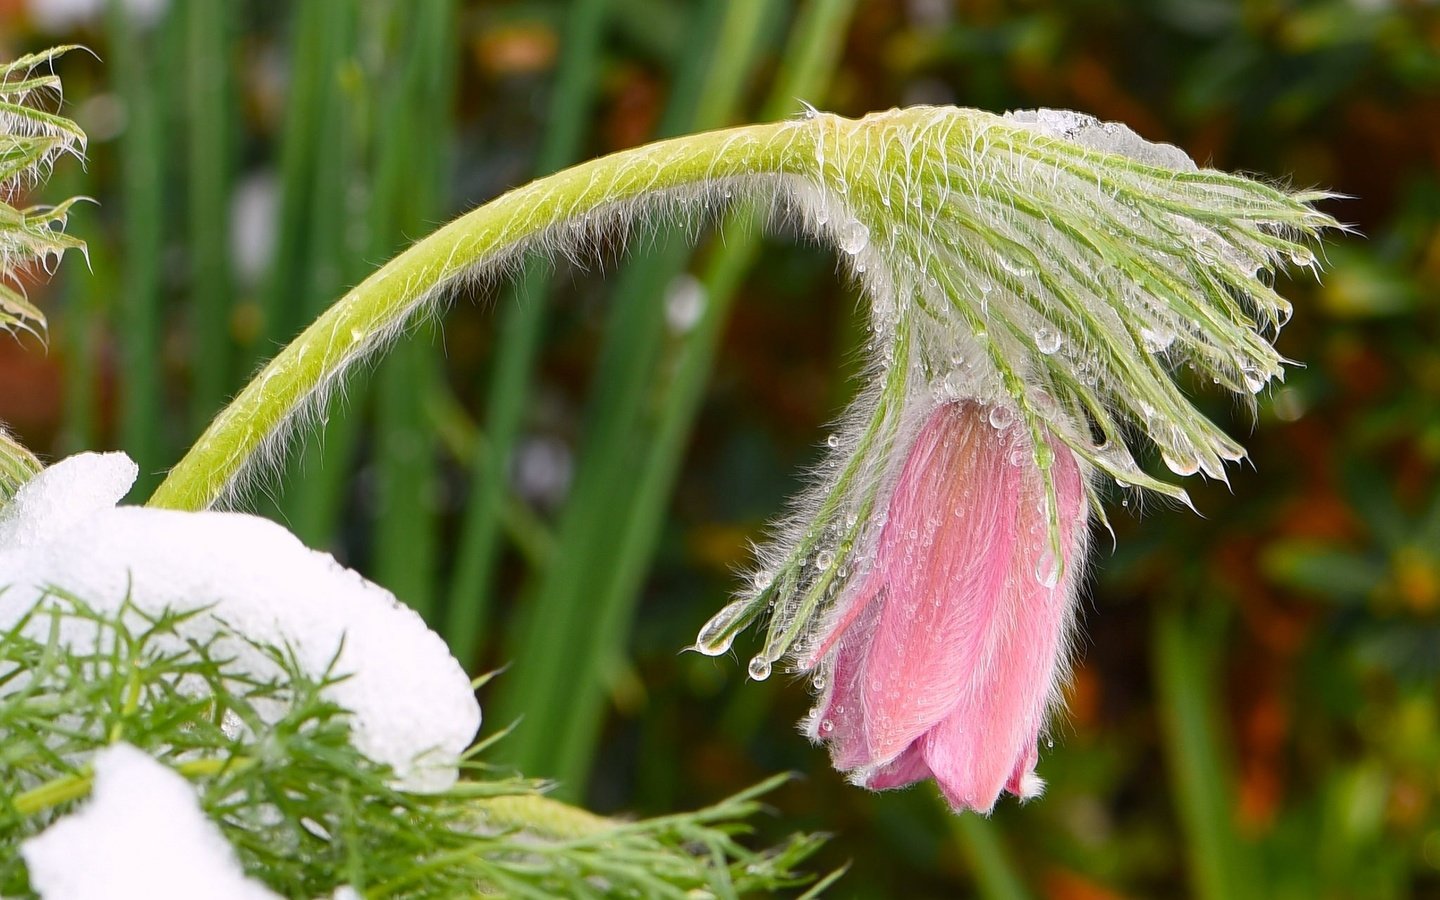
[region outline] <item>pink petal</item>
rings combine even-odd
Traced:
[[[860,609],[860,615],[850,623],[833,655],[833,664],[827,673],[829,680],[815,711],[807,722],[805,731],[813,741],[829,741],[832,761],[838,770],[846,771],[869,763],[863,706],[859,686],[867,653],[880,612],[880,604],[866,602]]]
[[[861,686],[870,763],[887,763],[949,713],[972,685],[975,673],[985,667],[991,649],[982,638],[994,630],[1001,592],[1017,538],[1016,515],[1020,492],[1020,470],[1008,462],[1018,430],[997,431],[984,419],[979,406],[968,404],[950,404],[934,414],[917,440],[893,496],[875,562],[886,581],[886,595],[865,662]]]
[[[932,778],[933,774],[925,760],[923,738],[913,743],[891,762],[876,769],[870,770],[863,779],[863,786],[873,790],[883,790],[904,787],[916,782]]]
[[[1053,587],[1047,589],[1036,575],[1048,553],[1048,530],[1042,506],[1043,488],[1038,471],[1028,478],[1020,508],[1023,539],[1014,555],[991,632],[984,637],[986,666],[972,673],[976,680],[945,720],[927,735],[924,758],[954,808],[990,811],[1003,788],[1024,796],[1037,794],[1042,784],[1033,774],[1037,753],[1036,746],[1048,706],[1055,698],[1066,630],[1070,624],[1084,524],[1082,484],[1076,463],[1069,453],[1058,453],[1053,470],[1063,527],[1061,538],[1069,548],[1063,578]]]

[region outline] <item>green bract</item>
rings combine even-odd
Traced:
[[[69,209],[76,201],[75,197],[53,206],[40,205],[12,206],[24,190],[44,180],[53,162],[63,154],[84,155],[85,134],[74,121],[45,110],[46,103],[61,96],[61,82],[55,74],[36,74],[70,48],[60,47],[0,64],[0,327],[44,331],[44,313],[27,301],[18,284],[17,274],[38,265],[52,267],[67,249],[83,249],[85,243],[63,233]]]
[[[42,312],[25,297],[18,275],[39,266],[51,269],[67,249],[83,249],[84,242],[63,233],[73,198],[56,205],[13,205],[26,189],[43,180],[56,158],[64,154],[84,155],[85,134],[73,121],[45,110],[46,101],[60,99],[61,85],[57,75],[35,73],[71,48],[59,47],[0,64],[0,330],[24,329],[43,335],[46,320]],[[17,488],[40,470],[40,464],[30,452],[9,436],[0,424],[0,507],[10,500]]]

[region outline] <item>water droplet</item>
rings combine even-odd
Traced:
[[[833,449],[838,448],[840,444],[840,440],[837,434],[830,434],[826,441],[827,446]]]
[[[764,681],[770,676],[772,669],[772,662],[762,654],[754,657],[750,660],[747,669],[750,677],[756,681]]]
[[[833,732],[835,725],[833,721],[829,718],[821,720],[819,727],[819,732],[822,734],[829,734]]]
[[[1141,338],[1146,349],[1152,353],[1158,353],[1164,351],[1174,342],[1176,335],[1172,330],[1160,325],[1152,327],[1145,327],[1141,329]]]
[[[998,430],[1003,430],[1009,427],[1013,422],[1015,418],[1015,411],[1011,407],[1001,404],[992,407],[989,413],[988,419],[992,427]]]
[[[857,220],[853,220],[840,226],[837,236],[837,244],[842,251],[853,256],[864,250],[868,243],[870,233],[868,227]]]
[[[1048,589],[1052,589],[1058,584],[1063,566],[1061,558],[1048,548],[1041,555],[1036,564],[1035,576],[1042,586]]]
[[[815,561],[816,568],[822,571],[827,570],[833,565],[835,559],[834,552],[827,550],[822,550],[816,554]]]
[[[1240,373],[1246,388],[1253,394],[1263,390],[1269,380],[1268,373],[1259,367],[1249,363],[1242,363],[1240,367]]]
[[[1290,251],[1290,258],[1293,263],[1298,266],[1312,266],[1315,262],[1314,254],[1308,248],[1302,247],[1296,247]]]
[[[1199,471],[1199,461],[1192,450],[1187,446],[1164,448],[1161,453],[1162,460],[1167,467],[1177,475],[1186,476],[1193,475]]]
[[[695,648],[699,652],[708,656],[718,656],[728,651],[736,632],[733,625],[749,608],[752,601],[743,599],[729,604],[704,624],[697,638]]]
[[[1035,334],[1035,340],[1037,348],[1041,353],[1049,355],[1058,351],[1062,343],[1062,336],[1057,330],[1047,327],[1041,327]]]

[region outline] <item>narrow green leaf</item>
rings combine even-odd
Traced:
[[[488,441],[477,452],[470,465],[471,495],[468,499],[451,580],[443,633],[455,656],[463,662],[473,660],[491,602],[501,513],[507,488],[510,461],[531,390],[529,384],[541,336],[549,278],[542,264],[528,264],[514,287],[512,298],[501,304],[499,337],[487,395],[485,430]],[[583,131],[598,82],[599,50],[604,35],[609,0],[579,0],[569,12],[556,81],[552,91],[547,129],[537,159],[536,174],[545,174],[572,162],[579,154]]]
[[[1222,734],[1215,705],[1216,673],[1211,656],[1220,639],[1219,621],[1194,621],[1171,603],[1157,608],[1152,639],[1152,661],[1163,743],[1174,797],[1185,839],[1190,880],[1194,896],[1203,900],[1237,900],[1254,895],[1263,896],[1233,825],[1233,788],[1222,753]]]

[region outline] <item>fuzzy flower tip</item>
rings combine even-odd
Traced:
[[[807,230],[835,247],[871,303],[868,383],[831,436],[817,479],[758,555],[751,583],[701,629],[694,649],[713,656],[726,652],[739,632],[764,618],[767,626],[748,673],[761,680],[782,660],[813,679],[819,702],[804,728],[858,784],[879,790],[933,777],[955,809],[990,810],[1003,790],[1025,797],[1037,794],[1036,743],[1062,676],[1089,521],[1104,523],[1101,480],[1189,503],[1184,488],[1137,461],[1133,448],[1143,441],[1171,474],[1222,479],[1244,449],[1197,410],[1176,378],[1233,392],[1248,403],[1284,370],[1272,341],[1291,313],[1274,288],[1276,272],[1288,265],[1318,269],[1314,247],[1322,230],[1341,226],[1312,206],[1325,192],[1292,193],[1242,177],[1200,168],[1176,147],[1147,142],[1128,128],[1071,112],[1039,109],[997,116],[972,110],[913,108],[848,120],[817,114],[796,125],[815,161],[797,160],[789,186]]]

